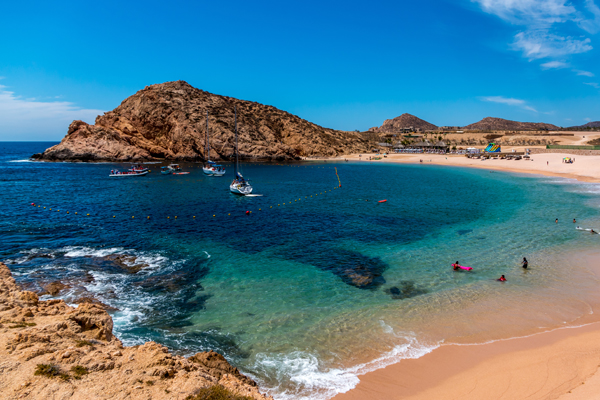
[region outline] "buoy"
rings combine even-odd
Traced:
[[[176,219],[177,219],[177,216],[173,217]]]
[[[65,212],[68,214],[69,214],[69,211]]]
[[[88,212],[87,216],[91,215],[89,214]]]
[[[272,206],[269,207],[272,208]]]
[[[35,204],[33,203],[30,204],[33,206],[35,206]]]
[[[259,210],[260,211],[261,211],[260,207]]]
[[[134,217],[135,216],[132,216],[132,220]]]
[[[57,212],[60,212],[60,210],[57,210]]]
[[[216,215],[213,215],[214,218]]]
[[[150,216],[147,216],[147,219],[150,219]]]
[[[167,219],[170,219],[170,216],[168,216]]]
[[[387,199],[382,200],[378,201],[378,203],[383,203],[387,202]]]
[[[51,207],[49,210],[52,211]]]
[[[196,218],[194,215],[193,218]]]
[[[113,216],[113,218],[116,218],[116,216]]]
[[[246,215],[249,215],[250,213],[250,211],[246,211]]]
[[[232,214],[228,213],[228,217],[229,216]]]
[[[75,212],[76,215],[79,213]]]

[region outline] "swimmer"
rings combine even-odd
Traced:
[[[522,262],[521,262],[524,269],[527,269],[528,267],[528,262],[526,258],[524,257]]]
[[[592,235],[593,234],[598,233],[592,229],[591,230]]]
[[[502,276],[498,279],[498,281],[505,282],[506,280],[505,276],[504,275],[500,275]]]
[[[558,223],[558,218],[556,218],[555,223]]]
[[[574,223],[576,223],[576,219],[574,217],[573,222]]]
[[[455,271],[459,270],[459,263],[457,260],[455,264],[453,264],[453,268]]]

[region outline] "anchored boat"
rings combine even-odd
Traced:
[[[141,172],[128,171],[122,172],[115,170],[111,170],[109,177],[129,177],[142,176],[147,175],[149,171],[148,170]]]
[[[251,194],[253,189],[249,181],[244,178],[239,172],[238,159],[238,144],[237,121],[237,111],[235,107],[234,110],[235,132],[235,170],[234,179],[230,185],[230,191],[235,194],[242,195],[246,195]]]
[[[208,129],[208,110],[206,116],[206,123],[205,146],[205,155],[206,161],[203,167],[203,171],[205,175],[211,176],[215,176],[219,177],[224,175],[226,171],[223,167],[210,160],[210,149]]]

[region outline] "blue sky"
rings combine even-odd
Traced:
[[[566,127],[600,119],[600,0],[517,0],[343,1],[171,2],[148,1],[140,2],[3,2],[0,23],[0,140],[60,140],[74,118],[92,123],[96,115],[117,107],[123,99],[150,84],[180,79],[209,92],[270,104],[323,126],[344,130],[365,130],[407,111],[437,125],[465,125],[489,116],[525,121],[543,121]]]

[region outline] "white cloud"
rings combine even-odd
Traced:
[[[576,73],[577,75],[582,76],[592,77],[596,76],[591,72],[582,70],[573,69],[572,71]]]
[[[479,5],[484,12],[495,15],[507,22],[514,25],[523,26],[523,30],[515,35],[512,48],[523,53],[523,56],[531,60],[547,58],[558,58],[586,52],[592,50],[591,39],[584,37],[575,37],[561,32],[562,28],[570,28],[567,23],[574,24],[586,32],[594,34],[600,31],[600,9],[593,0],[586,0],[584,5],[574,3],[568,0],[470,0]]]
[[[560,61],[549,61],[551,62],[547,62],[540,65],[544,69],[559,69],[563,68],[568,67],[568,64],[564,62]]]
[[[588,85],[593,87],[597,89],[600,89],[600,84],[596,82],[584,82],[585,85]]]
[[[483,101],[492,102],[511,106],[515,106],[529,111],[536,112],[538,111],[534,108],[529,106],[525,100],[512,98],[508,98],[501,96],[489,96],[480,98]]]
[[[591,118],[584,118],[584,121],[589,122],[591,122]]]
[[[24,99],[7,90],[5,86],[0,85],[0,140],[53,140],[62,138],[66,134],[69,124],[74,120],[82,120],[92,124],[97,116],[103,114],[103,110],[83,109],[70,102],[62,101],[37,101],[33,99]]]
[[[591,41],[589,38],[581,39],[577,39],[570,37],[564,37],[548,33],[544,31],[529,31],[518,33],[515,37],[514,48],[523,52],[523,55],[531,60],[552,57],[552,58],[581,53],[592,50]]]

